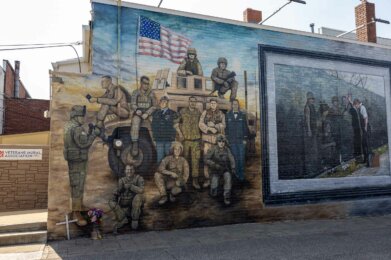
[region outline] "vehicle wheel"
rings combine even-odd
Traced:
[[[153,176],[154,172],[153,173],[156,163],[156,159],[154,155],[154,149],[152,144],[147,141],[143,139],[139,139],[139,153],[141,152],[143,156],[143,158],[142,162],[140,166],[136,168],[136,170],[138,174],[147,175]]]

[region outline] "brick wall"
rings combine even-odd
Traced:
[[[6,66],[4,69],[5,71],[5,81],[4,88],[5,96],[8,97],[13,97],[14,95],[14,71],[9,63],[7,61]]]
[[[8,60],[3,60],[4,64],[3,64],[5,72],[5,80],[4,87],[5,97],[12,98],[16,96],[14,96],[15,86],[15,72]],[[20,86],[19,94],[18,98],[31,98],[31,97],[25,87],[21,80],[19,80]]]
[[[49,146],[18,146],[0,145],[0,148],[15,149],[43,149],[43,158],[39,161],[4,161],[0,160],[0,212],[21,210],[42,209],[47,208],[48,173],[49,169]]]
[[[5,102],[4,134],[15,134],[37,132],[50,130],[50,119],[44,118],[44,111],[49,110],[50,100],[27,99],[7,98]]]
[[[368,23],[372,21],[372,18],[375,18],[375,4],[364,1],[362,1],[362,3],[355,8],[356,26],[357,27]],[[377,38],[376,33],[376,23],[371,23],[357,30],[357,40],[365,42],[371,42],[376,43]]]
[[[256,23],[256,24],[262,21],[262,12],[258,10],[250,9],[252,8],[247,8],[243,13],[243,21],[246,22],[252,23]]]

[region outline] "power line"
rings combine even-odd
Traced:
[[[52,45],[80,45],[84,42],[77,41],[77,42],[59,43],[34,43],[28,44],[24,43],[20,44],[0,44],[0,47],[4,47],[21,46],[35,46]]]
[[[81,64],[80,57],[76,49],[73,45],[80,45],[81,43],[82,42],[77,42],[75,43],[59,45],[51,45],[37,44],[36,46],[28,45],[18,45],[21,47],[13,48],[4,48],[6,49],[0,48],[0,51],[11,51],[20,50],[39,49],[51,48],[66,47],[70,47],[73,49],[77,56],[79,68],[79,73],[81,73]],[[21,46],[29,46],[31,47],[23,47]],[[18,46],[16,45],[11,45],[14,46]]]

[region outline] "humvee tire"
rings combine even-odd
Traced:
[[[130,127],[119,127],[114,130],[112,135],[108,137],[109,142],[108,161],[114,177],[119,178],[125,176],[124,170],[126,166],[121,158],[123,152],[132,150],[128,147],[132,145],[130,134]],[[136,166],[136,173],[145,176],[153,176],[154,172],[156,168],[156,151],[154,145],[150,136],[147,128],[140,128],[139,143],[139,153],[142,159],[141,165]],[[115,149],[113,144],[114,140],[118,140],[119,138],[123,144],[120,150]]]

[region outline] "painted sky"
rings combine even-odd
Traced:
[[[81,25],[86,24],[91,19],[90,10],[90,0],[42,0],[36,1],[24,0],[16,1],[2,1],[0,11],[3,23],[0,45],[9,44],[38,43],[68,42],[81,41]],[[360,0],[307,0],[307,5],[291,4],[284,9],[265,24],[268,25],[304,31],[309,31],[309,23],[315,23],[315,28],[323,27],[336,28],[347,31],[354,28],[354,6],[359,4]],[[51,67],[51,62],[76,58],[73,50],[69,48],[55,49],[15,51],[0,51],[0,60],[7,59],[13,64],[14,60],[21,60],[21,77],[27,88],[34,98],[49,98],[49,80],[48,71]],[[215,0],[211,1],[201,0],[164,0],[161,7],[166,8],[237,20],[242,20],[242,11],[248,7],[262,10],[265,18],[275,10],[286,2],[285,0],[247,0],[237,1]],[[391,21],[391,0],[372,0],[376,5],[376,16]],[[384,37],[391,38],[391,26],[380,24],[377,27],[378,35]],[[160,0],[133,0],[134,3],[156,6]],[[80,54],[82,48],[77,48]]]

